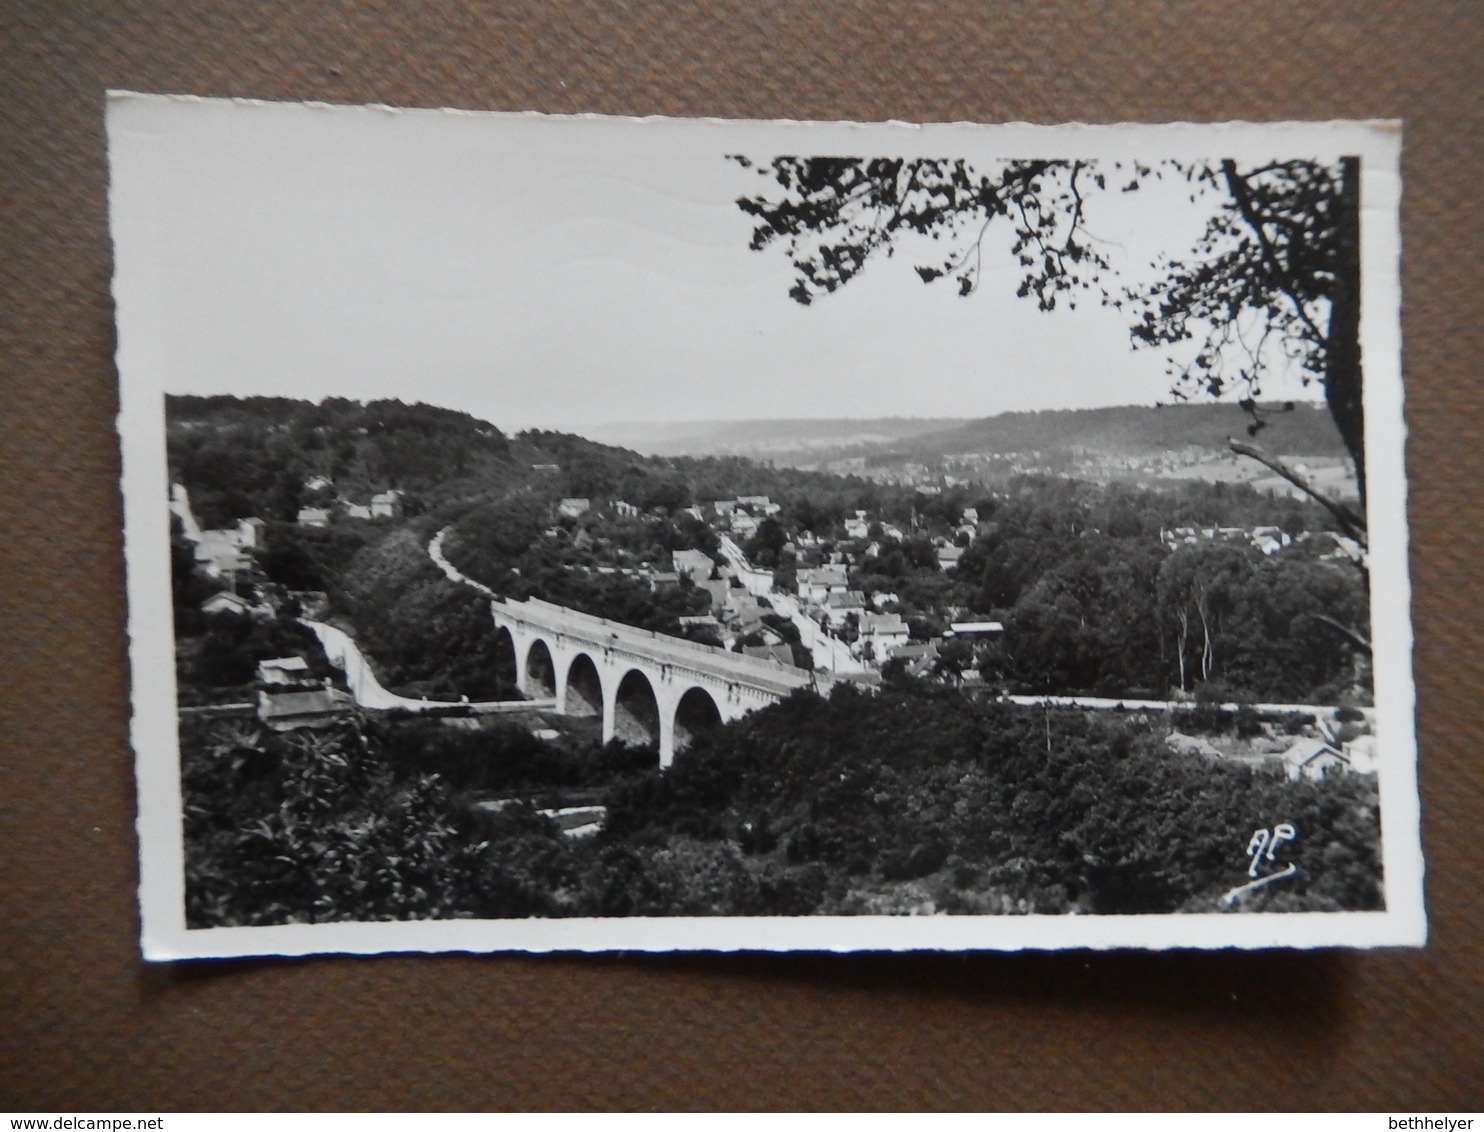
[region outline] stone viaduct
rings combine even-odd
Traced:
[[[660,766],[668,766],[698,732],[815,685],[814,674],[698,643],[631,627],[533,598],[520,601],[496,598],[490,602],[497,633],[507,634],[514,653],[519,691],[529,696],[554,699],[558,713],[601,717],[603,742],[616,738],[635,743],[658,742]]]

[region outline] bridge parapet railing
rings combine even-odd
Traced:
[[[638,654],[648,659],[666,661],[665,652],[681,654],[698,669],[728,679],[747,678],[775,683],[789,689],[806,686],[811,682],[810,674],[802,671],[791,672],[765,660],[731,652],[726,649],[644,629],[577,611],[536,598],[529,598],[522,601],[498,600],[494,603],[512,617],[550,630],[592,637],[598,645],[616,639],[619,644],[642,649],[647,643],[653,651]]]

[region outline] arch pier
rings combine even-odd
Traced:
[[[603,741],[655,742],[664,768],[699,734],[816,683],[813,674],[764,660],[598,618],[533,598],[522,601],[495,599],[490,603],[496,630],[508,633],[514,647],[518,689],[525,695],[554,698],[559,714],[601,717]]]

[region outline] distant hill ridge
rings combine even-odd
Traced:
[[[947,454],[1081,450],[1128,454],[1175,450],[1190,446],[1223,448],[1229,436],[1246,437],[1253,418],[1234,403],[1222,402],[1011,412],[974,420],[932,418],[812,419],[639,423],[608,425],[582,430],[595,440],[660,455],[733,455],[809,457],[811,453],[930,459]],[[1325,406],[1301,401],[1288,410],[1280,403],[1260,404],[1257,415],[1265,422],[1254,441],[1277,455],[1344,456],[1346,452]]]
[[[1130,454],[1178,449],[1188,446],[1223,447],[1228,437],[1249,438],[1247,430],[1254,422],[1252,416],[1233,403],[1200,403],[1157,406],[1119,406],[1103,408],[1006,413],[913,437],[892,447],[903,455],[1036,450],[1045,451],[1077,449]],[[1281,403],[1259,404],[1256,417],[1264,423],[1252,441],[1277,455],[1344,456],[1346,451],[1326,406],[1301,401],[1286,409]]]
[[[594,426],[580,431],[596,441],[660,455],[743,454],[784,450],[796,451],[847,446],[897,443],[917,435],[950,429],[962,423],[961,418],[887,418],[757,419],[729,421],[631,422]]]

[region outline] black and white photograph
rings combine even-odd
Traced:
[[[1388,122],[1053,127],[627,119],[248,102],[114,93],[108,116],[144,951],[147,958],[389,951],[1400,946],[1425,941],[1413,716],[1399,319],[1399,126]]]

